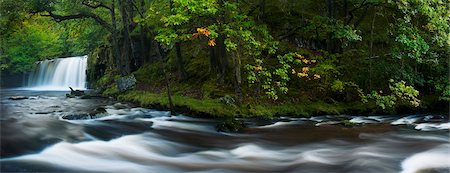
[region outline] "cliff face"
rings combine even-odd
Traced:
[[[0,83],[0,87],[3,88],[12,88],[24,86],[27,84],[28,76],[28,74],[24,73],[12,73],[7,71],[3,71],[1,72]]]

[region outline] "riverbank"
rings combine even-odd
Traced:
[[[446,107],[445,102],[440,102],[431,96],[422,98],[422,105],[418,108],[414,108],[400,104],[393,108],[389,109],[382,109],[372,102],[364,103],[360,101],[327,103],[321,100],[316,101],[306,100],[294,102],[279,102],[277,103],[265,101],[253,102],[246,102],[238,106],[234,101],[233,97],[228,95],[216,98],[197,98],[180,94],[178,91],[179,86],[173,86],[175,95],[172,95],[172,100],[174,107],[174,112],[195,117],[208,118],[233,118],[237,117],[250,118],[272,118],[284,116],[289,117],[307,117],[325,115],[340,115],[344,114],[351,115],[383,115],[406,114],[429,113],[445,114]],[[113,85],[102,93],[104,97],[111,97],[122,102],[130,102],[143,107],[151,108],[161,110],[169,110],[169,99],[163,89],[158,92],[139,89],[134,89],[123,92],[118,91],[116,85]]]
[[[384,110],[378,107],[373,103],[352,102],[346,103],[341,102],[329,103],[322,101],[310,101],[286,103],[270,103],[266,102],[260,103],[245,103],[239,106],[234,103],[230,103],[226,101],[231,96],[226,96],[214,99],[209,98],[205,99],[200,99],[176,94],[172,96],[174,108],[174,112],[195,117],[208,118],[235,118],[239,117],[246,118],[274,118],[283,116],[290,117],[307,117],[323,115],[340,115],[344,114],[351,115],[379,115],[400,114],[423,113],[440,113],[438,110],[430,111],[430,107],[423,107],[419,109],[414,109],[399,105],[394,109]],[[144,107],[162,110],[169,110],[169,103],[167,95],[164,92],[160,93],[135,89],[121,93],[114,89],[104,91],[104,96],[112,97],[117,100],[123,102],[130,102],[138,105]]]
[[[315,115],[336,115],[348,113],[369,113],[376,110],[374,106],[372,107],[358,103],[351,103],[347,104],[343,103],[337,103],[333,104],[321,102],[286,103],[282,104],[253,104],[247,103],[240,106],[224,101],[228,97],[223,97],[216,99],[196,99],[191,97],[175,95],[172,98],[174,106],[174,111],[178,113],[184,113],[195,116],[210,117],[215,117],[219,118],[224,117],[258,117],[269,118],[281,116],[300,117],[307,117]],[[145,107],[150,107],[165,110],[169,110],[169,103],[167,95],[163,94],[152,93],[147,91],[143,91],[134,90],[117,95],[117,100],[128,102],[132,102]]]

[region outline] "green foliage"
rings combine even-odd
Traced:
[[[53,27],[46,18],[38,17],[29,21],[25,21],[22,23],[23,27],[21,29],[14,32],[9,35],[5,42],[4,46],[5,50],[5,55],[1,57],[3,58],[0,60],[9,66],[3,70],[10,70],[14,72],[25,72],[33,68],[35,61],[44,59],[45,58],[52,58],[56,57],[61,54],[61,43],[59,39],[58,29]]]
[[[75,23],[67,21],[62,23],[55,23],[48,18],[36,15],[30,17],[30,18],[20,22],[21,27],[2,36],[2,43],[1,47],[4,51],[4,54],[0,56],[0,60],[2,63],[1,70],[6,70],[17,73],[23,72],[27,72],[34,68],[35,62],[41,60],[55,58],[62,56],[66,56],[85,55],[103,43],[102,37],[104,35],[99,28],[91,23],[86,21],[79,23]],[[83,25],[92,25],[87,28]]]
[[[343,48],[348,46],[350,42],[361,41],[362,37],[357,33],[360,32],[352,27],[353,26],[346,25],[340,20],[331,19],[327,17],[319,16],[314,16],[309,23],[304,29],[305,32],[310,33],[317,36],[316,40],[317,39],[326,39],[327,36],[331,34],[333,38],[338,40],[341,41],[341,45]]]
[[[390,84],[389,87],[391,94],[387,95],[380,95],[384,92],[381,91],[378,93],[374,91],[373,90],[371,94],[367,95],[367,98],[370,99],[375,100],[376,104],[382,108],[383,109],[389,108],[393,108],[396,104],[398,102],[405,102],[409,105],[414,107],[418,107],[420,105],[420,101],[417,97],[419,96],[419,91],[418,91],[411,86],[406,86],[406,82],[402,81],[398,82],[393,82],[395,81],[391,79],[390,81],[389,79]]]
[[[391,91],[399,100],[409,102],[410,105],[414,107],[418,107],[420,104],[420,100],[416,98],[419,96],[419,91],[417,91],[414,87],[405,85],[407,83],[403,81],[397,82],[393,82],[395,81],[391,79],[390,81],[391,85],[390,84],[389,88]]]
[[[373,92],[366,97],[369,99],[375,100],[376,105],[382,108],[383,109],[389,108],[393,108],[397,100],[397,98],[393,95],[384,95],[386,96],[381,95],[375,91],[371,91]]]
[[[416,28],[402,27],[399,29],[401,30],[395,40],[399,45],[400,46],[396,48],[398,49],[394,49],[394,55],[400,58],[404,56],[410,58],[417,60],[418,62],[422,62],[422,57],[427,54],[429,50],[429,46],[422,36],[418,34],[418,30]]]
[[[343,82],[339,80],[335,80],[332,84],[331,88],[333,92],[343,92],[344,90],[344,86],[345,88],[344,82]]]
[[[389,0],[388,2],[396,5],[399,10],[401,10],[403,17],[399,18],[400,22],[411,25],[417,24],[428,31],[431,36],[431,40],[439,46],[444,47],[442,46],[450,47],[450,10],[449,12],[450,3],[445,0],[438,0],[434,1],[428,0],[401,0],[395,1]],[[401,24],[400,27],[404,27]]]

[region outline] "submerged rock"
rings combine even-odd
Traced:
[[[24,96],[12,96],[8,98],[11,100],[21,100],[28,99],[28,97]]]

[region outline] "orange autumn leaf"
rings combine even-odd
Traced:
[[[210,34],[210,33],[207,29],[203,34],[208,37]]]
[[[203,28],[197,28],[197,32],[200,34],[202,34],[208,37],[211,33],[207,30],[209,29]]]
[[[215,46],[216,44],[215,39],[212,39],[208,41],[208,45],[211,46]]]

